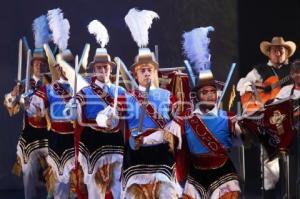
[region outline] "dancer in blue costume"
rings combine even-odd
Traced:
[[[102,111],[110,111],[114,106],[115,100],[113,98],[124,95],[125,91],[123,88],[113,84],[110,79],[112,71],[117,65],[113,62],[105,47],[109,41],[109,37],[106,29],[101,22],[94,20],[88,26],[89,32],[95,35],[101,47],[96,49],[95,55],[93,60],[89,65],[93,70],[93,76],[90,85],[80,90],[76,95],[78,107],[78,115],[77,120],[81,130],[77,132],[80,137],[78,161],[82,167],[84,175],[84,182],[87,186],[88,198],[93,199],[114,197],[115,199],[120,198],[121,192],[121,173],[123,160],[124,144],[123,137],[121,131],[121,124],[119,120],[115,123],[104,127],[96,123],[102,123],[102,119],[97,118],[97,114]],[[115,96],[115,90],[117,89],[117,96]]]
[[[29,112],[25,111],[23,125],[23,129],[17,145],[17,160],[13,172],[18,175],[23,174],[24,191],[25,199],[33,199],[36,195],[36,189],[39,185],[40,178],[39,174],[40,168],[45,169],[47,166],[45,158],[48,154],[47,122],[45,117],[39,117]],[[10,93],[6,94],[4,104],[9,112],[10,116],[17,114],[20,109],[20,105],[26,105],[30,102],[32,97],[38,89],[42,87],[44,80],[42,76],[42,73],[48,70],[48,62],[42,45],[50,41],[50,36],[48,22],[46,16],[42,15],[34,20],[33,25],[35,44],[35,48],[33,52],[33,56],[29,63],[29,77],[29,83],[25,80],[21,81],[21,72],[19,70],[20,77],[18,77],[19,82]],[[28,89],[27,93],[24,93],[26,85],[27,83]],[[19,50],[23,51],[22,46]]]
[[[213,27],[200,27],[184,34],[184,40],[183,44],[186,55],[193,64],[193,68],[197,75],[196,83],[193,89],[196,97],[194,100],[193,105],[190,111],[186,111],[186,118],[184,119],[185,133],[189,151],[190,163],[187,181],[184,188],[183,198],[188,199],[213,199],[238,198],[240,190],[237,174],[233,164],[229,158],[227,153],[232,146],[232,140],[235,135],[236,124],[232,121],[230,114],[218,108],[218,91],[220,88],[214,79],[210,67],[210,56],[208,46],[210,39],[206,36],[209,32],[214,30]]]

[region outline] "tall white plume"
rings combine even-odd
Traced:
[[[88,29],[90,33],[95,35],[97,42],[100,44],[101,48],[104,48],[107,44],[109,41],[109,37],[108,32],[104,25],[99,21],[98,20],[94,20],[90,22],[88,26]]]
[[[149,41],[148,35],[148,31],[151,26],[153,19],[158,18],[159,20],[159,16],[156,12],[152,11],[144,10],[141,11],[137,9],[133,8],[131,8],[125,17],[125,21],[130,30],[130,31],[135,42],[137,43],[138,47],[145,47],[148,45]]]
[[[39,16],[41,17],[36,18],[33,22],[32,27],[34,35],[35,44],[35,48],[43,48],[43,44],[48,43],[51,39],[51,35],[49,31],[48,21],[46,16],[44,15]]]
[[[70,31],[70,25],[68,20],[64,18],[62,11],[60,8],[56,8],[58,9],[49,10],[48,13],[47,17],[49,22],[49,26],[52,32],[53,40],[54,42],[58,47],[61,51],[67,49]]]
[[[211,64],[210,57],[211,57],[209,48],[210,38],[209,39],[208,34],[210,31],[214,31],[214,28],[211,26],[207,26],[209,27],[204,27],[196,28],[189,32],[184,33],[183,36],[183,47],[184,53],[192,64],[194,72],[199,73],[200,71],[201,70],[210,69]]]

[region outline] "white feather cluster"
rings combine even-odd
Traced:
[[[155,18],[159,19],[159,15],[156,12],[152,11],[144,10],[140,11],[140,10],[133,8],[131,8],[125,17],[125,21],[130,30],[130,31],[135,42],[137,43],[138,47],[145,47],[147,46],[149,42],[148,35],[148,31],[151,26],[152,22]]]
[[[35,44],[35,48],[43,48],[43,44],[48,43],[51,39],[51,35],[49,31],[48,21],[46,16],[44,15],[39,16],[41,17],[36,18],[33,22],[32,27],[34,35]]]
[[[88,26],[88,30],[90,33],[91,34],[95,35],[97,42],[100,44],[101,48],[104,48],[107,44],[109,41],[109,37],[108,32],[104,25],[99,21],[98,20],[94,20],[90,22]]]
[[[192,64],[194,72],[198,73],[202,70],[210,69],[211,62],[210,61],[210,52],[209,48],[210,38],[208,38],[208,34],[210,31],[214,31],[214,28],[211,26],[207,26],[209,27],[204,27],[196,28],[189,32],[184,33],[183,36],[183,47],[184,53]]]
[[[58,9],[49,10],[47,16],[49,22],[49,26],[53,34],[52,33],[53,38],[53,42],[57,45],[60,50],[63,51],[66,49],[67,49],[70,31],[70,25],[68,20],[64,18],[62,11],[60,8],[56,8]]]

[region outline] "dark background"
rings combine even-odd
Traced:
[[[230,64],[235,61],[239,63],[234,79],[234,83],[238,80],[240,75],[243,76],[252,68],[253,64],[266,61],[266,57],[259,51],[259,43],[264,40],[270,41],[273,36],[281,35],[287,40],[291,40],[300,45],[300,0],[283,1],[275,0],[267,0],[263,1],[253,0],[146,0],[50,0],[46,1],[34,0],[11,0],[5,2],[1,9],[0,16],[1,23],[0,51],[1,65],[0,92],[1,96],[11,90],[17,75],[17,54],[18,39],[23,36],[27,37],[30,46],[33,50],[33,42],[31,26],[33,20],[42,14],[46,14],[47,10],[59,7],[63,10],[65,17],[69,19],[71,27],[71,36],[69,42],[69,47],[73,53],[81,55],[85,43],[91,43],[90,60],[93,56],[97,45],[93,36],[89,34],[86,27],[91,20],[98,19],[106,26],[110,35],[108,50],[111,55],[121,57],[127,66],[131,65],[134,57],[137,53],[137,48],[123,19],[130,8],[135,7],[141,9],[147,9],[155,11],[160,15],[160,19],[152,24],[149,36],[149,47],[154,51],[154,45],[159,45],[159,59],[161,67],[172,67],[181,66],[184,58],[181,54],[181,36],[184,31],[189,31],[197,27],[211,25],[215,27],[215,32],[210,33],[211,40],[212,68],[217,79],[224,81]],[[1,127],[0,136],[0,190],[22,190],[22,179],[11,175],[10,171],[15,159],[16,146],[21,126],[22,114],[10,119],[4,107],[0,107],[0,114]],[[246,150],[246,159],[247,181],[246,186],[247,194],[259,194],[259,156],[256,147]],[[292,58],[299,58],[299,49]],[[12,198],[2,196],[0,191],[0,198]]]

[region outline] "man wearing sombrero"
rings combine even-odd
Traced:
[[[257,65],[249,72],[245,78],[241,78],[237,85],[237,89],[240,93],[240,96],[244,95],[247,92],[254,92],[251,85],[258,83],[262,83],[272,76],[276,76],[280,80],[285,79],[289,81],[283,81],[280,86],[285,86],[291,83],[288,77],[290,73],[290,65],[288,60],[295,52],[296,48],[296,44],[291,41],[285,41],[283,37],[275,36],[277,37],[273,37],[271,42],[265,41],[260,43],[260,51],[270,59],[266,64],[261,64]],[[268,197],[273,198],[272,194],[274,194],[272,191],[275,187],[279,179],[279,162],[277,158],[269,162],[268,159],[264,160],[264,167],[263,186],[265,191],[266,189],[265,196]],[[266,93],[270,93],[272,89],[271,86],[267,86],[262,90]]]
[[[260,48],[261,52],[269,58],[267,63],[257,65],[249,72],[245,78],[241,78],[237,85],[237,89],[240,93],[241,97],[246,91],[252,91],[251,84],[256,83],[262,83],[267,79],[272,76],[278,76],[279,80],[285,77],[289,74],[290,69],[288,60],[294,53],[296,49],[296,44],[291,41],[285,41],[283,37],[279,37],[275,36],[277,37],[273,37],[271,42],[266,41],[260,42]],[[264,87],[265,92],[269,92],[271,88],[269,87]],[[289,84],[286,81],[283,86]]]

